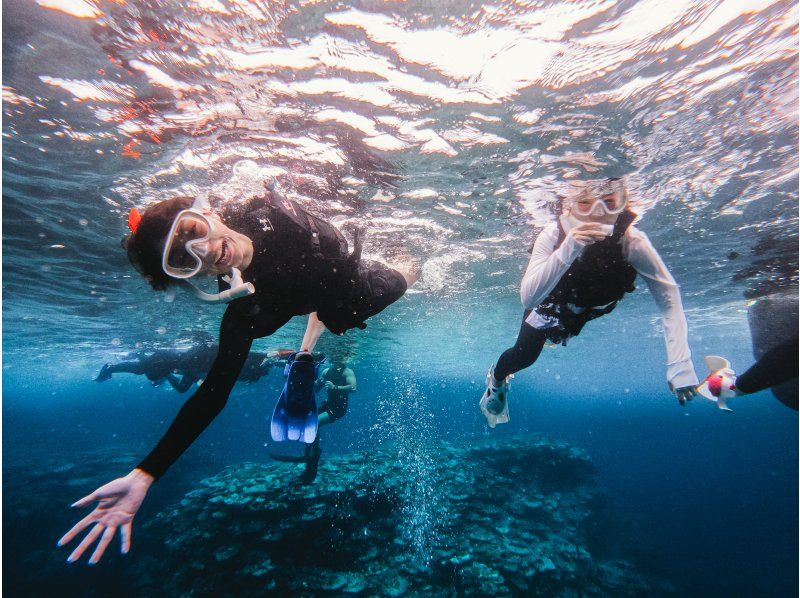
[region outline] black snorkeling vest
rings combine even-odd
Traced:
[[[252,199],[244,207],[242,212],[235,217],[235,228],[242,229],[254,240],[254,257],[250,267],[243,273],[245,280],[251,280],[256,285],[256,295],[265,290],[274,298],[282,297],[286,302],[295,304],[299,300],[306,301],[310,298],[319,298],[339,295],[347,290],[356,277],[361,251],[361,231],[356,231],[353,253],[348,253],[348,243],[340,231],[330,223],[306,212],[299,204],[274,191],[266,196]]]
[[[542,315],[555,318],[570,336],[575,336],[589,320],[611,312],[624,295],[635,290],[634,283],[637,273],[623,255],[622,240],[625,233],[636,217],[632,211],[624,210],[617,219],[611,236],[586,248],[565,273],[551,292],[535,310]],[[560,247],[567,236],[559,221],[559,232],[556,248]],[[578,314],[569,309],[568,304],[586,310]]]

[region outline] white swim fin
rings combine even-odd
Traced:
[[[486,419],[490,428],[495,428],[497,424],[507,423],[510,421],[507,398],[508,390],[508,380],[512,377],[510,376],[497,385],[491,367],[487,373],[486,384],[486,389],[482,397],[479,402],[479,406]]]

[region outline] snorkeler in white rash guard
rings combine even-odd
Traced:
[[[636,215],[627,208],[627,189],[621,179],[606,179],[585,183],[577,195],[567,202],[560,218],[546,227],[536,239],[530,261],[521,283],[520,296],[525,311],[516,343],[504,352],[487,374],[487,386],[479,405],[490,426],[509,421],[507,397],[510,376],[534,364],[546,341],[565,345],[568,339],[578,335],[587,322],[611,312],[626,293],[633,291],[637,274],[644,278],[660,311],[666,342],[668,384],[682,405],[696,394],[697,377],[692,363],[687,334],[687,327],[678,286],[646,235],[633,226]]]

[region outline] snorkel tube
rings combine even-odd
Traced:
[[[232,268],[230,275],[221,276],[223,280],[230,285],[229,289],[216,293],[208,293],[185,280],[185,284],[194,295],[201,300],[208,303],[226,303],[242,297],[248,296],[255,293],[255,288],[253,284],[249,282],[243,282],[241,272],[236,268]]]

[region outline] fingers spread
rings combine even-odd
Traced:
[[[113,526],[108,526],[105,530],[97,546],[88,563],[92,565],[96,564],[100,559],[116,533],[117,528]]]
[[[79,533],[96,519],[96,512],[94,511],[75,524],[58,542],[58,545],[61,546],[69,542]]]
[[[130,522],[125,524],[120,528],[121,540],[121,552],[126,555],[130,550],[132,530],[132,525]]]
[[[79,559],[87,548],[99,537],[105,527],[98,523],[86,536],[66,561],[73,562]]]

